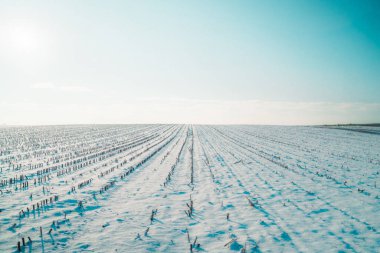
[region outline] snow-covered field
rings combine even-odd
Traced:
[[[137,125],[84,125],[80,126],[0,127],[0,252],[13,252],[18,250],[32,252],[215,252],[380,252],[380,133],[370,127],[347,129],[319,127],[231,126]]]

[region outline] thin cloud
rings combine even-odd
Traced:
[[[76,86],[73,85],[69,86],[59,86],[58,89],[62,91],[75,92],[88,92],[93,91],[89,88],[84,86]]]
[[[79,104],[69,103],[64,104],[32,103],[3,103],[0,108],[0,113],[3,117],[0,123],[15,124],[83,124],[99,123],[104,124],[153,123],[180,123],[203,124],[253,124],[284,125],[303,125],[349,123],[363,123],[380,122],[380,103],[342,103],[320,102],[295,102],[251,100],[239,101],[176,99],[134,99],[112,103],[104,103]]]
[[[32,84],[30,87],[33,89],[54,89],[57,87],[54,84],[50,83],[34,83],[36,84]]]
[[[53,90],[67,92],[72,92],[76,93],[89,92],[93,90],[85,86],[79,85],[56,85],[52,83],[37,83],[30,86],[32,89],[36,89]]]

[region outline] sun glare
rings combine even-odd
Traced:
[[[43,47],[43,34],[41,30],[29,24],[13,24],[9,29],[9,36],[10,48],[17,52],[23,53],[27,53],[29,54],[34,52]]]

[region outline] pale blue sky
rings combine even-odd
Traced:
[[[15,124],[110,123],[224,123],[293,124],[353,123],[380,121],[380,1],[372,1],[60,1],[0,1],[0,119],[0,123]]]

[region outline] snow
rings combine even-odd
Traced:
[[[380,247],[380,192],[379,188],[380,154],[380,134],[376,127],[225,126],[154,125],[79,125],[73,126],[10,127],[0,128],[0,252],[17,252],[18,241],[22,252],[84,252],[315,252],[377,252]]]

